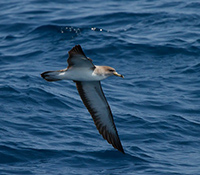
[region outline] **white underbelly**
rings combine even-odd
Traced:
[[[104,79],[107,77],[97,75],[95,74],[94,73],[92,69],[84,68],[74,68],[72,69],[68,69],[67,71],[61,72],[59,74],[59,78],[62,79],[70,80],[81,81],[99,81]]]

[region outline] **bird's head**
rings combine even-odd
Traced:
[[[112,76],[113,75],[124,78],[124,76],[116,72],[117,71],[113,68],[108,66],[103,66],[104,70],[106,76]]]

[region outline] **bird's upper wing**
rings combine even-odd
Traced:
[[[99,132],[103,137],[105,139],[111,144],[113,145],[113,147],[124,153],[124,151],[119,138],[110,108],[102,90],[101,86],[100,81],[85,82],[76,81],[76,86],[83,102],[86,107],[90,113]]]
[[[95,66],[93,64],[91,59],[87,58],[82,49],[80,45],[77,45],[74,47],[68,52],[69,54],[68,61],[67,59],[68,64],[68,68],[72,66],[75,67],[88,67],[95,68]]]

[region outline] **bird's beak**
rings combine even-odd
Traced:
[[[119,74],[116,72],[114,72],[113,75],[124,78],[124,76],[120,74]]]

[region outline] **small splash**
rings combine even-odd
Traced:
[[[108,32],[110,31],[104,30],[101,28],[92,27],[91,30],[94,31],[98,31],[103,32],[104,31]]]
[[[61,33],[73,33],[77,34],[77,35],[81,33],[81,29],[79,28],[74,27],[70,27],[66,26],[68,27],[62,27],[61,29]]]

